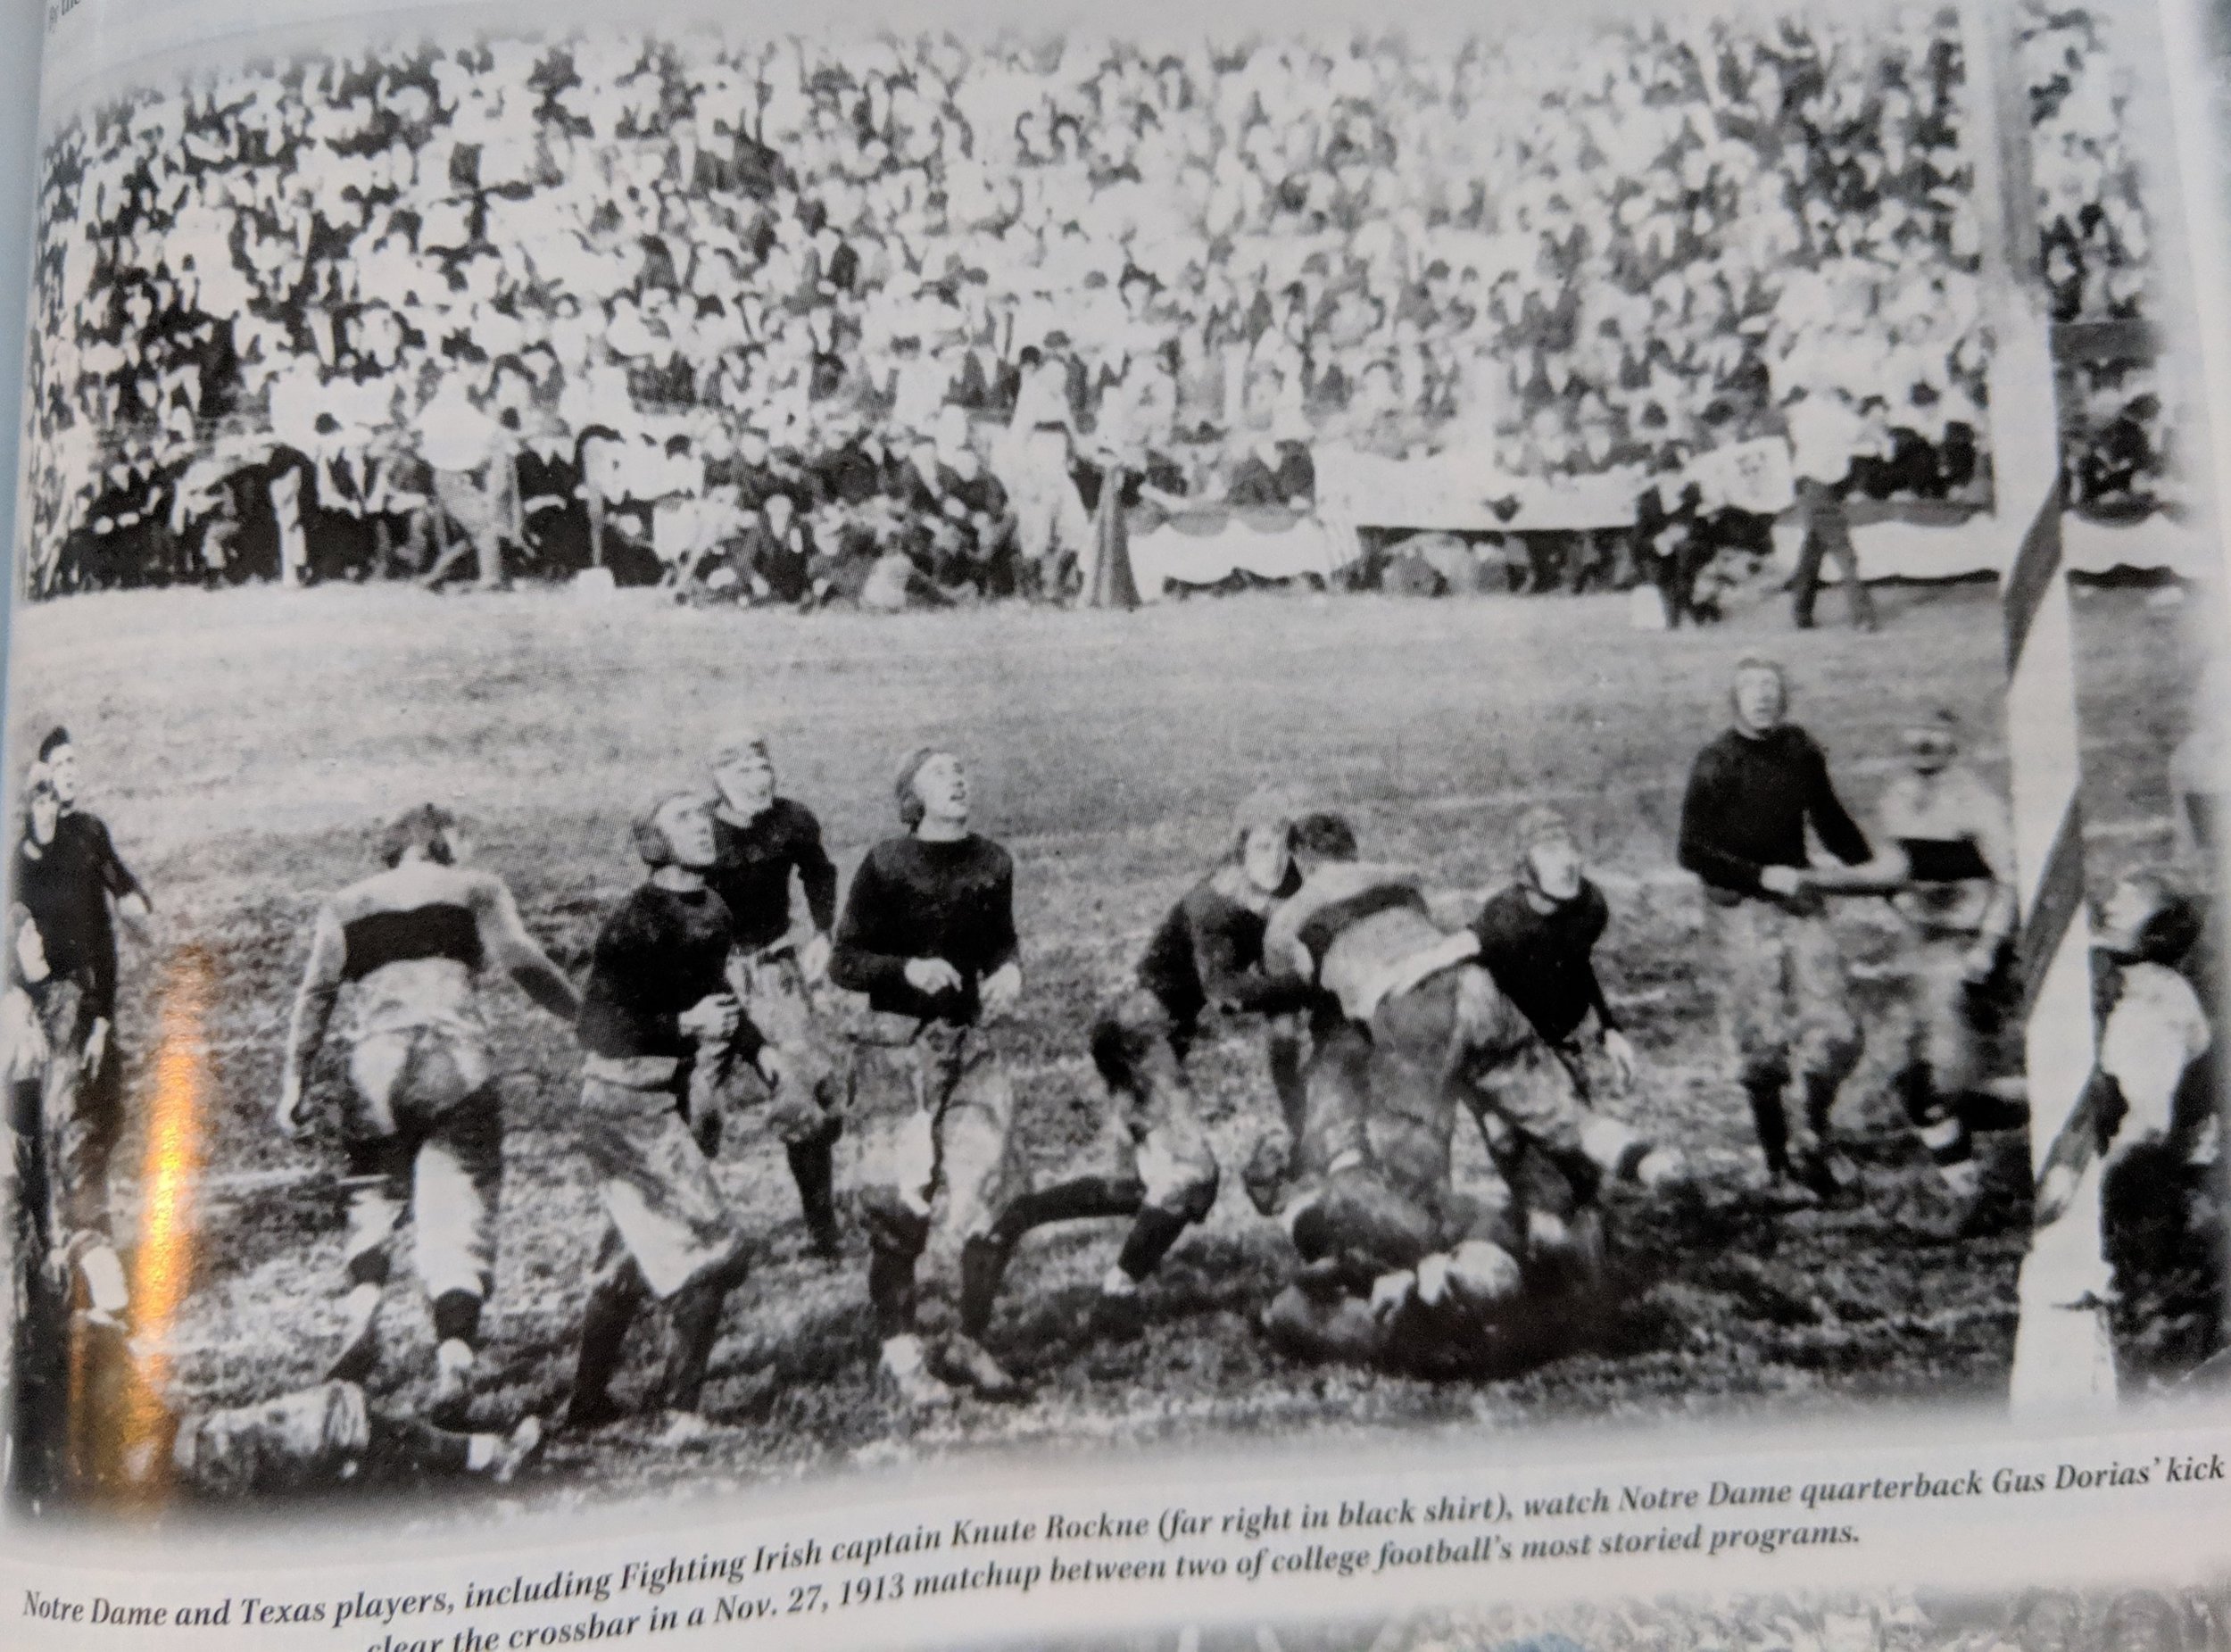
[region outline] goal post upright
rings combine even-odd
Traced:
[[[2028,92],[2019,62],[2020,0],[1962,0],[1960,7],[1968,139],[1985,311],[1993,332],[1986,381],[2007,675],[2005,710],[2020,926],[2014,959],[2023,1020],[2033,1176],[2082,1094],[2096,1055],[2085,888],[2075,637],[2061,536],[2062,485],[2051,299],[2044,272],[2032,164]],[[2020,1273],[2009,1403],[2017,1418],[2112,1407],[2118,1389],[2105,1307],[2089,1292],[2070,1293],[2035,1233]],[[2100,1234],[2095,1182],[2061,1219],[2079,1228],[2059,1235],[2051,1253],[2065,1256],[2069,1240],[2096,1256]]]

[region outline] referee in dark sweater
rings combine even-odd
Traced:
[[[1825,1146],[1830,1112],[1839,1088],[1858,1064],[1862,1045],[1843,966],[1820,899],[1808,883],[1807,827],[1837,859],[1854,867],[1872,858],[1867,840],[1835,793],[1821,749],[1804,730],[1786,721],[1787,691],[1781,667],[1753,657],[1738,664],[1733,685],[1734,726],[1702,750],[1692,768],[1683,806],[1678,859],[1704,883],[1706,929],[1720,956],[1724,1029],[1771,1175],[1800,1180],[1824,1196],[1841,1180]],[[1804,1099],[1803,1118],[1793,1119],[1784,1100],[1794,1081]]]
[[[1013,907],[1013,861],[1003,847],[968,830],[970,795],[965,767],[953,753],[925,747],[901,763],[894,788],[904,834],[875,845],[854,875],[836,934],[830,975],[839,987],[866,993],[890,1044],[899,1047],[912,1107],[881,1175],[871,1175],[858,1200],[871,1247],[869,1286],[885,1374],[909,1405],[940,1404],[956,1382],[990,1399],[1015,1398],[1020,1388],[980,1345],[980,1316],[966,1314],[958,1332],[925,1349],[916,1327],[916,1274],[939,1194],[964,1250],[991,1238],[1005,1208],[1028,1188],[1014,1135],[1016,1098],[1010,1080],[983,1022],[1013,1006],[1022,989]]]

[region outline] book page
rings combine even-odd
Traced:
[[[1753,5],[1140,7],[1091,17],[971,0],[850,12],[75,0],[45,20],[6,735],[10,1315],[0,1639],[30,1648],[678,1646],[2226,1648],[2219,834],[2225,792],[2223,19],[2152,4]]]

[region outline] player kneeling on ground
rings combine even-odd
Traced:
[[[838,986],[866,994],[903,1067],[910,1105],[884,1166],[858,1194],[858,1208],[871,1246],[868,1287],[882,1348],[881,1368],[908,1405],[934,1405],[949,1398],[946,1383],[960,1383],[990,1399],[1016,1398],[1020,1388],[980,1344],[993,1302],[991,1289],[963,1290],[959,1329],[925,1349],[917,1329],[916,1266],[931,1238],[932,1210],[941,1193],[948,1222],[963,1247],[992,1238],[999,1216],[1027,1187],[1015,1138],[1016,1094],[984,1020],[1009,1009],[1021,992],[1010,855],[998,844],[969,831],[969,785],[960,759],[926,747],[904,760],[894,787],[904,834],[875,845],[855,873],[839,926],[830,971]]]
[[[745,1248],[688,1117],[693,1072],[701,1062],[757,1058],[761,1043],[726,984],[734,934],[727,909],[705,881],[716,855],[711,801],[692,793],[667,796],[636,820],[632,837],[651,875],[609,917],[597,935],[577,1027],[585,1055],[581,1117],[584,1150],[598,1178],[609,1221],[596,1257],[565,1420],[569,1428],[595,1429],[620,1415],[610,1391],[627,1332],[650,1297],[665,1303],[674,1332],[671,1353],[658,1391],[671,1442],[700,1432],[702,1391],[724,1306],[746,1271]]]
[[[394,1235],[407,1211],[417,1225],[417,1264],[433,1306],[437,1370],[429,1414],[442,1419],[464,1407],[494,1266],[495,1216],[502,1169],[502,1114],[477,988],[485,968],[500,966],[548,1013],[570,1020],[578,1008],[572,986],[526,931],[511,893],[497,876],[464,868],[466,843],[452,815],[430,804],[403,814],[386,832],[381,853],[387,868],[337,892],[320,907],[291,1022],[277,1114],[281,1129],[298,1140],[310,1125],[305,1085],[344,988],[352,989],[354,1018],[348,1065],[351,1096],[342,1117],[349,1208],[344,1262],[350,1285],[344,1349],[328,1374],[338,1380],[361,1381],[377,1362],[376,1326]]]
[[[777,793],[775,774],[765,737],[751,733],[715,758],[712,776],[718,798],[712,815],[717,858],[706,877],[728,909],[736,942],[728,976],[742,1011],[766,1042],[759,1067],[776,1076],[768,1122],[785,1150],[814,1250],[824,1258],[836,1255],[840,1241],[834,1186],[834,1148],[842,1128],[840,1075],[809,994],[827,972],[838,877],[823,843],[820,824],[809,809]],[[791,935],[792,874],[802,888],[813,934],[800,946]],[[699,1113],[709,1134],[700,1138],[709,1154],[716,1150],[719,1112],[709,1104]],[[717,1063],[700,1072],[700,1082],[725,1090],[731,1074]]]
[[[1132,986],[1098,1016],[1091,1034],[1091,1054],[1108,1091],[1112,1169],[1025,1193],[1006,1208],[990,1237],[971,1241],[962,1258],[964,1296],[971,1307],[994,1291],[1016,1241],[1033,1227],[1058,1221],[1100,1216],[1131,1216],[1132,1227],[1102,1283],[1096,1317],[1121,1331],[1132,1329],[1138,1291],[1187,1228],[1204,1219],[1214,1205],[1221,1174],[1183,1065],[1207,1010],[1272,1017],[1270,1066],[1290,1134],[1299,1135],[1301,1037],[1298,1018],[1315,996],[1306,984],[1270,978],[1263,970],[1262,942],[1268,910],[1299,885],[1290,848],[1295,809],[1284,797],[1265,791],[1241,805],[1232,854],[1174,905],[1149,942]]]

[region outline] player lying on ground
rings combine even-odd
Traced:
[[[214,1500],[407,1485],[470,1478],[507,1484],[538,1452],[544,1432],[538,1417],[527,1416],[509,1433],[457,1432],[377,1407],[358,1382],[329,1380],[236,1407],[175,1410],[150,1387],[121,1331],[109,1330],[81,1339],[80,1385],[73,1399],[100,1439],[99,1449],[83,1459],[70,1490],[80,1496],[132,1501],[179,1496]]]
[[[820,824],[809,809],[776,792],[776,776],[765,736],[747,732],[714,759],[711,776],[718,797],[712,815],[717,856],[706,879],[727,907],[736,942],[728,977],[742,1010],[766,1042],[759,1066],[711,1063],[698,1077],[725,1096],[744,1084],[758,1087],[761,1069],[776,1076],[767,1123],[784,1148],[813,1247],[824,1258],[836,1255],[840,1241],[834,1186],[834,1147],[842,1127],[842,1075],[810,998],[810,988],[825,977],[837,897],[838,877],[823,843]],[[800,947],[791,937],[792,874],[801,887],[813,934]],[[698,1114],[714,1139],[703,1141],[709,1154],[716,1150],[720,1109],[707,1105]]]
[[[428,1413],[444,1419],[465,1406],[494,1268],[495,1218],[503,1166],[502,1112],[477,988],[485,971],[501,967],[547,1013],[570,1021],[578,1007],[572,986],[527,932],[508,886],[495,875],[465,868],[469,846],[453,817],[430,803],[404,813],[385,831],[380,851],[386,868],[338,892],[321,905],[314,923],[309,959],[294,1001],[276,1116],[282,1131],[300,1140],[311,1123],[305,1086],[344,987],[353,992],[348,1060],[349,1095],[342,1114],[347,1199],[347,1332],[330,1376],[361,1381],[377,1360],[377,1322],[397,1229],[407,1216],[415,1223],[417,1267],[430,1300],[437,1344],[435,1385]]]
[[[1000,1216],[1028,1187],[1015,1139],[1016,1094],[987,1023],[1014,1005],[1022,987],[1013,909],[1013,862],[1004,848],[969,831],[970,793],[964,764],[952,753],[924,747],[901,763],[893,789],[905,834],[875,844],[855,873],[838,929],[830,973],[839,987],[867,993],[883,1053],[905,1086],[908,1105],[896,1137],[857,1197],[871,1249],[868,1290],[881,1345],[881,1369],[908,1405],[928,1406],[950,1399],[949,1382],[966,1386],[988,1398],[1014,1398],[1020,1388],[981,1345],[997,1282],[962,1283],[958,1330],[925,1346],[917,1325],[917,1265],[931,1239],[932,1210],[941,1208],[966,1257],[981,1258]]]
[[[27,982],[47,1047],[39,1107],[49,1216],[46,1235],[61,1266],[75,1273],[91,1309],[113,1320],[123,1317],[129,1295],[111,1215],[110,1166],[126,1119],[120,1059],[115,1039],[117,948],[108,909],[112,896],[145,912],[137,884],[120,864],[97,817],[65,809],[64,779],[74,788],[75,760],[66,735],[57,728],[42,748],[48,755],[28,776],[12,881],[14,898],[26,910],[43,975]],[[22,942],[26,931],[19,925],[11,938]]]
[[[711,801],[693,793],[666,796],[635,821],[632,837],[650,876],[608,917],[596,937],[577,1028],[585,1056],[580,1125],[585,1154],[597,1176],[608,1221],[596,1257],[565,1418],[569,1428],[595,1429],[622,1415],[610,1391],[630,1327],[652,1296],[666,1306],[673,1333],[671,1354],[657,1391],[669,1440],[685,1440],[701,1431],[701,1402],[723,1307],[747,1270],[745,1242],[715,1181],[687,1109],[705,1094],[691,1082],[697,1066],[726,1060],[758,1062],[763,1044],[727,985],[734,935],[726,906],[706,883],[717,854]]]
[[[1684,793],[1679,863],[1704,881],[1705,930],[1721,961],[1721,1021],[1730,1061],[1748,1100],[1769,1176],[1778,1183],[1796,1182],[1819,1197],[1835,1193],[1846,1179],[1825,1143],[1837,1092],[1861,1060],[1862,1041],[1842,961],[1818,895],[1804,888],[1807,826],[1847,867],[1868,863],[1873,851],[1835,793],[1821,750],[1804,730],[1786,721],[1789,694],[1781,668],[1773,661],[1753,658],[1738,663],[1732,685],[1733,726],[1697,754]],[[1794,1118],[1787,1102],[1793,1082],[1802,1092],[1802,1108]]]
[[[1016,1245],[1033,1227],[1077,1218],[1129,1216],[1132,1227],[1103,1281],[1095,1316],[1115,1330],[1132,1330],[1139,1291],[1188,1227],[1204,1219],[1214,1205],[1221,1174],[1184,1066],[1206,1013],[1260,1014],[1269,1018],[1270,1071],[1290,1139],[1298,1139],[1301,1113],[1302,1012],[1315,995],[1307,984],[1270,979],[1262,969],[1262,940],[1268,911],[1299,884],[1290,853],[1295,805],[1280,794],[1265,792],[1242,803],[1228,857],[1174,905],[1150,940],[1132,986],[1097,1017],[1091,1035],[1092,1058],[1108,1090],[1107,1169],[1023,1193],[1003,1210],[990,1234],[969,1241],[962,1260],[967,1316],[982,1322]]]
[[[1877,814],[1881,844],[1873,859],[1858,868],[1809,869],[1798,875],[1803,889],[1818,893],[1885,893],[1904,923],[1904,999],[1888,1032],[1897,1065],[1894,1083],[1908,1117],[1940,1175],[1948,1204],[1934,1224],[1953,1236],[1970,1232],[1978,1219],[1980,1172],[1971,1141],[1976,1131],[2013,1128],[2027,1121],[2027,1108],[1985,1090],[1984,1050],[1996,1013],[1994,1000],[2017,916],[2009,823],[2003,803],[1959,757],[1958,718],[1947,709],[1933,708],[1910,716],[1901,735],[1907,767],[1887,786]]]

